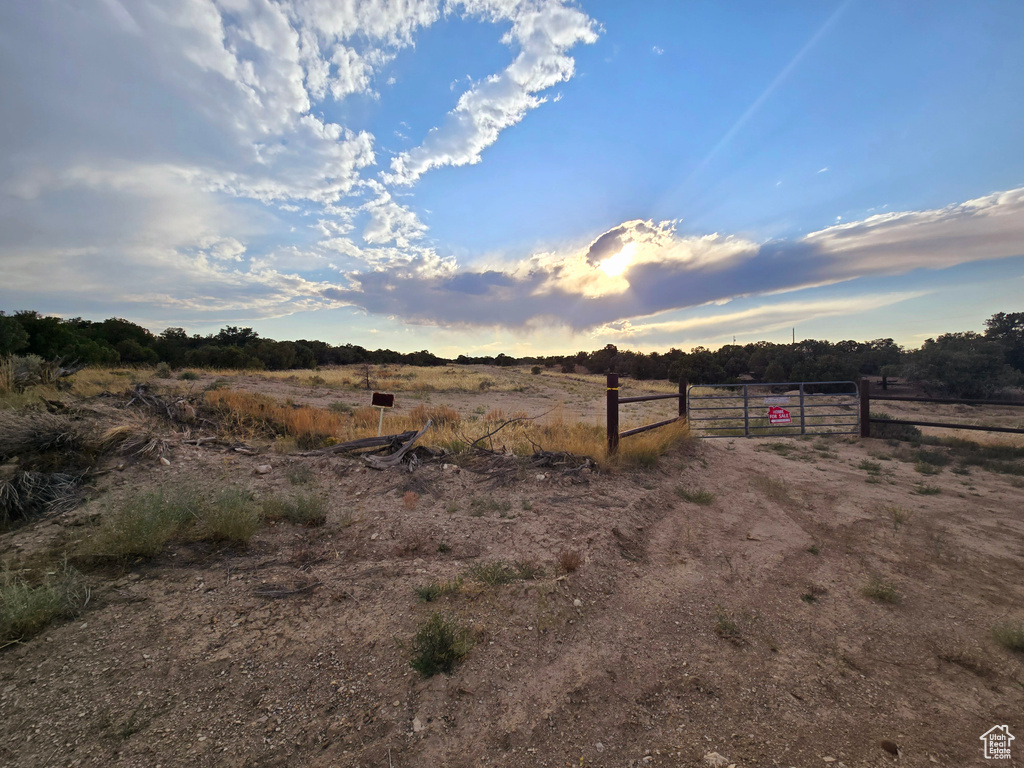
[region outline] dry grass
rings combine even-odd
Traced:
[[[261,525],[263,514],[261,506],[254,500],[251,493],[235,489],[223,490],[210,504],[201,504],[198,519],[201,527],[198,537],[207,541],[228,543],[245,546]]]
[[[763,475],[755,475],[752,481],[753,485],[763,496],[781,506],[785,506],[791,504],[793,500],[790,494],[787,484],[783,481]]]
[[[284,520],[299,525],[310,527],[322,526],[326,521],[326,503],[322,496],[311,494],[299,494],[291,498],[271,497],[264,500],[262,507],[263,518],[270,521]]]
[[[522,391],[528,384],[529,372],[517,368],[481,370],[479,366],[453,366],[421,367],[402,365],[371,365],[369,375],[371,389],[390,392],[445,392]],[[366,370],[363,364],[344,366],[330,366],[318,369],[314,375],[307,371],[267,371],[205,370],[203,374],[229,379],[242,376],[343,390],[366,391]]]
[[[132,384],[150,381],[154,376],[154,371],[146,368],[135,369],[115,368],[93,368],[89,367],[79,372],[72,379],[72,393],[81,397],[93,397],[105,392],[117,392],[125,389]]]
[[[54,449],[71,450],[78,444],[79,438],[71,421],[64,417],[38,411],[24,411],[2,410],[0,414],[0,459],[28,454],[35,454]]]
[[[160,553],[165,545],[189,521],[197,518],[202,501],[196,494],[183,491],[173,495],[166,495],[161,491],[133,497],[116,510],[104,516],[100,524],[83,535],[75,549],[75,554],[87,560],[125,562],[134,557],[154,557]]]
[[[893,582],[874,575],[861,590],[864,595],[882,602],[893,604],[899,604],[902,600],[902,598]]]
[[[13,360],[10,356],[6,356],[0,359],[0,395],[5,395],[15,390],[14,373],[14,364]]]
[[[1005,622],[994,627],[992,632],[994,640],[1003,647],[1009,650],[1020,653],[1024,653],[1024,622]]]
[[[490,432],[511,419],[522,419],[508,424],[481,445],[490,449],[508,451],[523,456],[531,456],[537,445],[548,451],[564,451],[614,465],[648,467],[654,465],[660,456],[690,434],[685,421],[621,440],[618,455],[609,460],[603,426],[567,420],[559,407],[537,420],[527,420],[527,414],[493,410],[470,426],[451,407],[421,405],[404,414],[391,414],[388,418],[388,431],[394,433],[421,429],[428,419],[434,423],[424,442],[458,454],[470,442]],[[233,434],[290,436],[295,438],[299,448],[308,448],[377,435],[378,415],[376,408],[357,408],[350,413],[303,406],[290,406],[264,395],[226,389],[205,392],[206,403],[222,412],[222,427]]]
[[[80,494],[81,475],[57,472],[52,473],[32,472],[19,472],[11,477],[0,478],[0,530],[4,530],[12,523],[37,517],[58,514],[73,509],[78,502]]]
[[[578,550],[565,549],[559,552],[557,559],[559,566],[564,573],[572,573],[578,570],[583,563],[584,559],[582,553]]]
[[[89,600],[89,590],[79,573],[66,565],[59,573],[51,574],[40,584],[34,586],[19,578],[7,573],[0,574],[0,642],[5,643],[17,641],[35,634],[57,618],[75,616]]]
[[[109,428],[102,433],[96,441],[96,447],[101,451],[117,452],[129,457],[154,457],[162,455],[168,450],[168,441],[159,433],[156,422],[143,418],[135,418]]]

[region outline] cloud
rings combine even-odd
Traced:
[[[652,51],[656,56],[660,56],[664,53],[664,49],[656,45],[652,47]]]
[[[394,242],[398,248],[409,248],[412,241],[422,237],[427,228],[410,209],[395,202],[387,191],[381,188],[376,198],[365,204],[362,209],[369,213],[369,221],[363,232],[363,238],[365,242],[376,245]]]
[[[827,166],[820,168],[816,173],[819,174],[831,171],[829,170],[831,169]]]
[[[388,184],[410,185],[430,169],[445,166],[460,166],[480,162],[483,150],[495,142],[502,131],[520,122],[527,112],[540,106],[547,100],[534,94],[572,78],[575,60],[565,53],[578,43],[594,43],[599,32],[596,23],[581,11],[558,0],[536,3],[487,2],[474,0],[462,4],[470,14],[483,16],[493,21],[512,20],[512,28],[503,38],[504,43],[518,45],[520,50],[513,61],[502,73],[489,76],[465,91],[441,125],[432,129],[422,144],[393,158],[391,162],[392,173],[382,176]]]
[[[941,269],[968,262],[1024,255],[1024,187],[935,210],[886,214],[817,231],[799,239],[762,243],[716,234],[701,237],[677,235],[672,222],[630,221],[609,230],[585,245],[559,252],[537,254],[518,263],[487,270],[458,270],[435,274],[382,272],[350,275],[356,287],[327,289],[326,298],[366,309],[371,313],[397,316],[413,322],[451,326],[525,328],[557,324],[578,331],[744,296],[770,295],[868,277],[900,275],[919,269]],[[601,267],[610,259],[617,259],[625,251],[629,262],[610,273]]]
[[[861,295],[847,298],[808,299],[759,305],[742,310],[720,313],[708,313],[676,320],[648,320],[635,323],[628,320],[605,324],[592,330],[595,337],[616,337],[634,343],[642,340],[666,337],[677,339],[688,334],[701,338],[707,338],[725,334],[761,334],[827,317],[846,316],[871,311],[926,295],[924,292],[898,292],[894,293]]]

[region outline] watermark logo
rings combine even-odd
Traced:
[[[1010,733],[1007,725],[998,725],[993,727],[978,738],[983,741],[984,747],[984,758],[998,760],[1004,759],[1008,761],[1011,757],[1011,742],[1016,738]]]

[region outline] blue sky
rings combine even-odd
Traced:
[[[205,334],[226,324],[250,325],[266,336],[460,353],[554,354],[614,344],[646,351],[790,337],[894,339],[909,346],[946,331],[976,329],[995,311],[1020,311],[1024,272],[1024,63],[1024,4],[997,2],[649,2],[309,0],[41,0],[0,6],[0,307],[97,318],[120,315],[158,331],[170,325]]]

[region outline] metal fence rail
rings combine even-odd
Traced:
[[[953,404],[975,406],[997,406],[1024,407],[1024,401],[940,398],[931,398],[907,396],[875,395],[871,393],[871,386],[869,380],[861,380],[860,385],[860,437],[871,437],[871,424],[900,424],[913,426],[1019,434],[1024,434],[1024,429],[1007,427],[976,425],[957,423],[885,418],[871,417],[870,412],[870,401],[893,401],[935,404]]]
[[[686,410],[691,429],[702,432],[701,437],[786,436],[824,434],[860,434],[860,425],[858,384],[852,381],[830,381],[826,382],[783,382],[695,386],[688,388]]]

